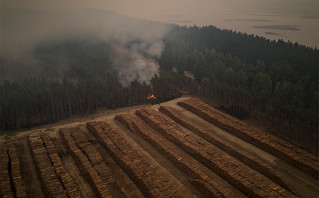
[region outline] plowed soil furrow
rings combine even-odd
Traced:
[[[103,182],[105,182],[111,194],[111,195],[116,194],[116,197],[125,197],[124,193],[117,187],[117,183],[115,181],[113,177],[110,169],[108,165],[104,162],[103,158],[99,152],[96,149],[93,144],[97,144],[97,141],[91,134],[79,129],[71,132],[71,136],[74,138],[76,143],[80,149],[88,158],[90,162],[93,167],[97,172],[101,178]],[[118,189],[115,192],[114,188]]]
[[[178,102],[179,105],[191,111],[211,123],[254,145],[270,153],[303,170],[308,173],[314,177],[319,178],[319,159],[315,156],[300,149],[292,145],[287,142],[267,133],[264,132],[232,117],[208,105],[197,100],[190,99],[184,101]]]
[[[8,143],[7,141],[7,145],[10,167],[11,175],[9,171],[9,173],[12,179],[10,180],[13,182],[14,188],[14,193],[17,198],[25,198],[27,197],[27,193],[25,185],[23,180],[22,177],[20,169],[20,164],[16,149],[14,144],[13,141],[9,141]]]
[[[246,123],[219,110],[209,105],[198,100],[190,99],[178,102],[178,105],[180,105],[180,107],[183,102],[189,102],[197,104],[197,105],[202,107],[213,114],[217,114],[223,118],[230,121],[235,124],[236,124],[245,128],[249,131],[255,131],[255,133],[260,135],[261,137],[268,138],[269,142],[273,142],[273,143],[281,145],[283,147],[288,148],[296,155],[302,155],[304,159],[308,159],[307,158],[316,162],[319,162],[319,158],[316,156],[308,152],[293,145],[282,139],[276,137],[270,134],[268,134],[257,128],[255,128]]]
[[[33,160],[30,148],[28,142],[28,138],[24,136],[24,137],[18,139],[17,143],[16,141],[16,146],[21,166],[21,173],[22,175],[27,189],[28,197],[44,198],[46,196],[45,195],[41,186],[41,183],[37,173],[35,162]]]
[[[54,166],[55,172],[60,181],[67,193],[67,196],[71,198],[73,197],[76,198],[80,197],[80,192],[74,180],[70,175],[65,169],[60,158],[57,153],[51,140],[48,134],[42,134],[41,136],[43,143],[44,143],[48,153],[51,163]]]
[[[231,159],[230,157],[220,152],[216,147],[204,140],[197,137],[192,134],[186,134],[174,121],[153,109],[140,109],[136,111],[137,115],[139,116],[149,124],[179,146],[189,154],[211,169],[223,178],[244,192],[249,196],[258,197],[277,197],[281,196],[288,197],[295,197],[292,194],[272,181],[257,172],[252,170],[245,165],[236,160]]]
[[[123,192],[126,197],[131,198],[143,197],[143,195],[139,190],[139,189],[118,164],[115,162],[108,152],[104,149],[102,145],[98,143],[99,144],[95,144],[95,147],[100,153],[104,160],[110,167],[112,171],[112,173],[118,184],[118,186],[111,186],[115,188],[115,190],[118,188],[117,192]],[[114,194],[114,197],[120,197],[123,195]]]
[[[213,173],[197,161],[187,154],[174,144],[154,130],[148,126],[143,122],[132,116],[128,115],[120,115],[115,117],[133,132],[141,136],[152,145],[160,152],[164,155],[178,167],[184,172],[192,178],[192,183],[196,186],[205,194],[209,197],[246,197],[242,193],[232,186]]]
[[[263,131],[216,109],[191,96],[185,96],[159,104],[120,108],[113,110],[102,110],[95,114],[85,115],[68,119],[60,122],[37,127],[23,131],[1,132],[0,137],[0,198],[28,197],[30,198],[59,197],[93,198],[100,197],[106,198],[113,197],[119,198],[166,197],[293,197],[312,198],[319,197],[319,158],[288,142]]]
[[[102,157],[100,154],[95,148],[88,140],[88,134],[85,132],[80,130],[76,130],[71,132],[71,136],[74,138],[76,143],[82,152],[87,156],[89,160],[92,165],[97,171],[102,180],[107,184],[113,183],[114,181],[113,176],[112,178],[111,172],[109,168],[104,162]]]
[[[95,192],[98,197],[111,197],[111,195],[109,191],[106,186],[106,183],[102,181],[102,180],[98,173],[93,167],[90,161],[86,155],[80,150],[71,134],[73,132],[75,132],[79,130],[79,128],[69,128],[67,129],[62,129],[61,128],[60,133],[67,147],[73,158],[77,164],[80,170],[91,185]]]
[[[86,198],[96,198],[96,196],[93,190],[90,185],[82,175],[71,155],[66,155],[61,158],[64,165],[66,169],[69,173],[74,179],[80,191],[81,197]]]
[[[65,169],[70,175],[74,180],[80,192],[82,198],[96,198],[96,196],[92,188],[86,179],[84,178],[75,162],[72,157],[70,153],[68,151],[60,134],[59,132],[51,134],[53,136],[51,139],[57,152],[61,159],[63,165]]]
[[[160,111],[167,115],[175,121],[204,139],[223,150],[239,160],[243,162],[252,168],[263,174],[274,181],[276,183],[289,190],[290,190],[288,186],[284,180],[276,174],[272,167],[263,159],[258,157],[254,153],[250,151],[245,149],[239,145],[233,142],[231,142],[218,135],[215,133],[211,133],[204,129],[201,129],[195,125],[189,122],[184,114],[182,114],[173,108],[165,106],[161,106]]]
[[[195,197],[185,187],[185,191],[181,191],[176,187],[180,185],[178,181],[171,176],[167,171],[160,166],[150,157],[143,153],[141,149],[136,145],[132,145],[123,132],[110,127],[109,123],[103,122],[88,122],[87,125],[90,132],[96,136],[99,141],[106,149],[112,156],[115,161],[120,165],[137,185],[146,197]]]
[[[20,164],[19,158],[18,157],[16,148],[13,141],[12,140],[1,144],[0,147],[0,197],[9,197],[26,198],[27,196],[27,192],[26,187],[23,180],[20,169],[21,169]]]
[[[2,143],[1,145],[0,143],[0,196],[3,197],[8,197],[6,198],[14,197],[14,195],[11,189],[11,185],[9,172],[8,168],[9,164],[9,157],[8,155],[6,143]]]
[[[277,175],[284,180],[284,181],[288,186],[296,195],[309,198],[316,197],[319,193],[319,188],[318,181],[313,177],[280,159],[241,139],[217,127],[206,121],[189,111],[179,106],[166,106],[169,110],[174,112],[179,117],[174,121],[178,121],[179,119],[184,120],[188,122],[194,127],[202,132],[206,132],[208,136],[212,136],[214,138],[218,141],[225,142],[229,142],[230,146],[235,147],[237,152],[237,147],[242,148],[249,157],[253,159],[259,159],[264,163],[261,165],[266,165],[270,167],[274,172]],[[220,148],[224,146],[219,144],[212,143]],[[242,157],[236,158],[242,161]]]
[[[30,135],[28,138],[33,158],[35,162],[41,183],[44,189],[44,191],[48,197],[67,197],[67,193],[57,175],[48,155],[48,151],[47,151],[41,138],[39,134],[34,134],[36,135]]]

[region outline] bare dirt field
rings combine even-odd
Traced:
[[[0,162],[0,197],[302,197],[311,198],[319,196],[319,158],[287,142],[223,113],[192,97],[185,96],[180,98],[159,104],[120,108],[113,110],[102,110],[94,114],[79,116],[52,124],[40,126],[31,129],[4,133],[0,134],[1,157]]]

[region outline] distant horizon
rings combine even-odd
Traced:
[[[289,41],[310,47],[319,48],[319,2],[312,0],[305,1],[297,0],[283,0],[279,2],[275,0],[264,1],[254,0],[244,0],[240,2],[233,0],[224,1],[218,0],[211,1],[205,0],[201,0],[194,2],[189,0],[183,1],[178,0],[157,2],[152,1],[138,0],[140,3],[128,3],[127,0],[120,0],[115,3],[113,2],[106,3],[108,10],[124,15],[148,20],[181,25],[191,26],[195,25],[200,26],[207,26],[212,25],[218,28],[223,29],[231,30],[239,32],[261,36],[271,40],[276,40],[281,39],[285,41]]]
[[[152,22],[157,22],[166,24],[170,24],[189,27],[194,26],[202,27],[209,26],[213,26],[222,30],[230,30],[235,32],[239,32],[245,34],[263,37],[270,40],[270,41],[275,40],[275,41],[282,40],[286,42],[299,43],[297,44],[302,45],[316,49],[319,49],[319,38],[314,38],[313,40],[318,43],[314,45],[303,43],[302,40],[295,40],[292,38],[282,33],[282,32],[297,31],[301,31],[301,25],[259,25],[251,26],[249,30],[251,31],[242,31],[237,29],[233,29],[224,27],[219,27],[213,24],[196,24],[191,20],[162,20],[164,21],[158,20],[154,20],[132,16],[130,16],[116,12],[111,10],[103,10],[105,11],[109,11],[123,16],[132,17],[136,19],[142,20],[146,20]],[[272,20],[260,19],[226,19],[223,21],[228,21],[249,22],[273,22]]]
[[[304,27],[304,25],[299,25],[299,23],[288,25],[280,23],[271,23],[271,20],[255,19],[243,19],[245,18],[237,19],[225,19],[225,25],[219,26],[215,24],[206,23],[195,23],[194,20],[182,20],[184,19],[176,20],[151,20],[151,19],[135,17],[135,18],[147,20],[156,22],[160,22],[184,26],[197,26],[202,27],[211,25],[224,30],[230,30],[243,33],[250,35],[265,37],[266,39],[278,41],[279,40],[289,41],[293,43],[297,42],[298,44],[303,45],[314,48],[319,48],[319,38],[315,36],[319,34],[318,29],[313,29],[313,32],[309,31],[312,27]],[[228,22],[237,22],[235,25]],[[258,24],[253,24],[253,22],[261,22]],[[266,23],[270,25],[262,25]],[[318,22],[319,24],[319,19],[316,19]],[[307,34],[309,36],[303,36]]]
[[[200,0],[196,1],[188,0],[165,0],[161,1],[149,0],[137,0],[133,1],[123,0],[93,0],[89,2],[84,0],[69,0],[66,2],[62,0],[50,1],[32,0],[28,1],[10,0],[3,0],[0,5],[1,11],[1,40],[6,41],[7,37],[12,37],[12,31],[17,31],[19,36],[21,31],[29,34],[36,29],[49,29],[53,27],[55,31],[63,31],[74,24],[69,21],[82,18],[81,13],[87,9],[108,10],[121,15],[152,21],[190,26],[194,25],[201,26],[207,26],[212,25],[218,28],[239,32],[261,36],[271,40],[276,40],[281,39],[285,41],[297,42],[302,45],[319,48],[319,2],[316,0],[270,0],[266,1],[258,0],[244,0],[240,1],[234,0]]]

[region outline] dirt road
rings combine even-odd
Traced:
[[[179,102],[192,97],[186,96],[180,98],[159,104],[120,108],[113,110],[101,110],[94,114],[78,116],[71,119],[64,120],[53,124],[45,125],[26,130],[7,132],[0,134],[0,144],[10,139],[14,140],[19,155],[21,173],[26,186],[29,197],[46,197],[41,185],[41,178],[38,177],[30,148],[27,139],[30,134],[40,134],[44,133],[49,134],[55,146],[55,148],[66,170],[75,181],[80,191],[82,197],[97,197],[91,185],[78,167],[76,162],[69,152],[63,141],[59,133],[60,128],[70,128],[79,127],[82,131],[90,132],[86,126],[86,122],[97,121],[105,121],[109,123],[110,127],[118,131],[125,137],[126,144],[132,145],[139,153],[145,159],[164,174],[171,178],[169,182],[174,183],[176,191],[184,193],[183,197],[204,197],[209,195],[209,190],[222,194],[227,198],[227,193],[217,192],[221,187],[215,184],[209,188],[205,187],[205,182],[202,178],[214,175],[223,183],[240,190],[241,186],[236,186],[234,182],[224,177],[224,173],[216,172],[201,161],[197,159],[190,159],[194,155],[191,153],[187,153],[184,148],[177,148],[180,155],[186,156],[190,161],[195,160],[196,167],[203,167],[202,176],[200,180],[185,169],[183,169],[183,162],[177,166],[167,153],[163,153],[163,150],[159,150],[144,137],[139,134],[134,133],[114,117],[117,115],[129,114],[133,118],[143,125],[148,126],[153,133],[159,133],[157,137],[162,137],[165,141],[169,142],[167,146],[172,145],[172,147],[180,146],[168,138],[162,136],[161,132],[151,126],[134,113],[135,111],[147,107],[159,112],[161,106],[172,108],[181,119],[188,123],[190,128],[176,121],[176,125],[186,136],[190,136],[207,144],[209,148],[213,148],[217,147],[218,152],[229,160],[237,163],[240,167],[244,167],[248,170],[261,177],[266,178],[278,185],[275,190],[281,188],[287,190],[291,196],[310,198],[319,196],[319,180],[314,177],[279,158],[228,132],[208,122],[202,118],[177,104]],[[92,144],[101,156],[103,161],[111,170],[115,183],[109,186],[109,190],[114,197],[144,197],[143,190],[129,175],[128,169],[123,169],[123,164],[120,164],[100,142],[93,138],[88,137],[87,144]],[[185,163],[188,164],[184,168],[195,168],[189,163]],[[161,113],[166,119],[170,119],[168,115]],[[241,190],[244,198],[245,192]],[[162,140],[161,144],[166,144]],[[270,196],[272,192],[265,196]],[[200,135],[201,132],[206,135]],[[236,175],[230,176],[236,178]]]

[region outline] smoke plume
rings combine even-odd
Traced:
[[[44,42],[81,38],[100,40],[110,43],[116,53],[112,66],[118,73],[119,79],[123,86],[128,86],[131,82],[135,80],[141,83],[145,81],[147,84],[155,74],[158,74],[159,66],[155,59],[159,59],[165,47],[162,40],[164,36],[169,29],[169,26],[161,23],[154,23],[144,20],[132,18],[117,14],[110,11],[93,8],[83,5],[78,1],[74,0],[64,1],[59,0],[55,1],[39,0],[24,1],[12,0],[3,0],[0,5],[1,7],[1,43],[0,56],[2,59],[25,60],[25,62],[35,62],[38,60],[32,60],[32,54],[35,48],[40,44]]]
[[[143,52],[147,53],[150,51],[136,51],[136,49],[132,48],[128,50],[119,46],[115,47],[117,56],[113,62],[113,66],[116,71],[118,71],[118,77],[123,86],[129,86],[131,82],[136,80],[140,83],[146,82],[148,84],[153,76],[156,74],[158,75],[159,66],[157,62],[150,57],[148,58],[141,55]]]

